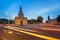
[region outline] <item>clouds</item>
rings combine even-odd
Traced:
[[[34,15],[36,15],[48,13],[53,11],[59,7],[59,5],[52,5],[54,6],[50,6],[45,8],[40,9],[32,10],[31,14]]]
[[[45,19],[46,15],[49,15],[47,14],[52,13],[57,10],[58,11],[60,10],[60,0],[8,0],[10,1],[4,0],[6,1],[1,1],[0,4],[1,4],[0,11],[3,11],[0,13],[4,13],[6,10],[8,13],[8,18],[9,16],[8,20],[9,18],[13,19],[13,16],[17,16],[17,13],[18,15],[20,5],[22,5],[23,12],[26,18],[27,17],[29,19],[34,18],[35,20],[37,16],[44,16]],[[0,16],[1,16],[5,15],[3,14],[1,15]],[[58,13],[59,13],[60,12],[58,12]],[[56,14],[55,13],[55,15],[56,15]]]
[[[30,20],[32,18],[36,19],[37,16],[43,16],[44,18],[48,16],[44,15],[44,14],[48,14],[47,15],[52,12],[56,11],[57,8],[57,11],[59,7],[60,8],[59,4],[55,4],[53,5],[52,5],[48,7],[43,7],[40,9],[41,8],[31,9],[28,15],[27,16]]]

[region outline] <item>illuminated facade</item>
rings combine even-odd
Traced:
[[[27,18],[25,18],[23,13],[22,10],[21,6],[20,5],[20,10],[17,17],[15,17],[15,25],[19,26],[20,25],[27,25]]]

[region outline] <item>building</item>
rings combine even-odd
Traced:
[[[20,10],[17,17],[15,17],[15,25],[19,26],[22,25],[27,25],[27,19],[28,18],[24,17],[24,15],[22,11],[22,7],[20,5]]]
[[[57,20],[55,19],[50,19],[50,16],[48,16],[48,23],[53,24],[57,24]]]

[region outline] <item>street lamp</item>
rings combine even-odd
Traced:
[[[5,12],[4,15],[4,19],[6,19],[6,15],[9,13]],[[4,20],[4,26],[6,22]]]
[[[15,20],[15,17],[17,16],[13,16],[13,19]],[[12,21],[14,22],[15,24],[15,21]]]
[[[8,13],[9,12],[5,12],[6,16]],[[8,23],[9,25],[9,21],[8,19]]]
[[[6,19],[6,15],[9,13],[5,12],[4,15],[5,20]]]

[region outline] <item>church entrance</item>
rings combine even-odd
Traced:
[[[23,25],[23,21],[22,20],[20,25]]]

